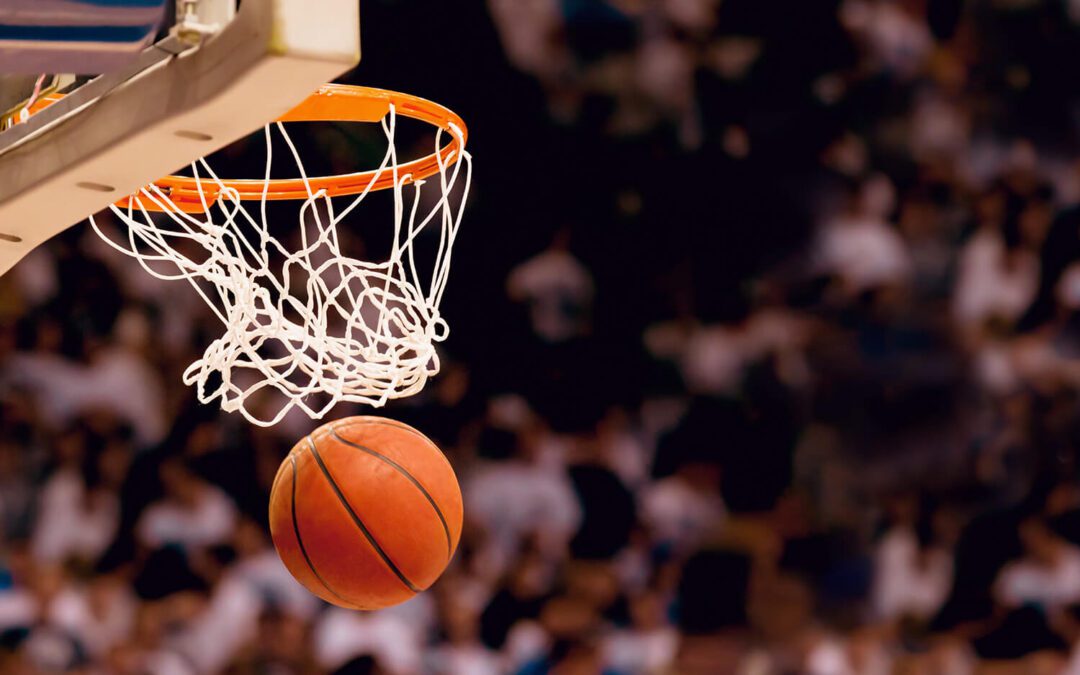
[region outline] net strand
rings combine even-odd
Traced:
[[[111,247],[137,260],[146,272],[159,280],[188,280],[225,329],[183,373],[184,383],[195,387],[201,403],[219,402],[223,410],[240,413],[253,424],[271,427],[296,408],[317,420],[342,401],[381,407],[389,400],[417,394],[441,367],[436,345],[447,338],[450,330],[439,309],[448,278],[452,252],[472,179],[471,156],[463,150],[445,157],[439,150],[447,132],[437,132],[438,181],[420,181],[401,171],[396,147],[397,115],[393,105],[380,124],[389,145],[365,190],[340,205],[323,190],[314,191],[300,153],[284,125],[277,123],[265,127],[266,161],[261,199],[250,209],[203,158],[191,164],[202,212],[186,214],[165,191],[153,184],[143,189],[123,208],[113,206],[112,212],[127,229],[126,236],[113,238],[92,218],[92,228]],[[338,228],[365,200],[385,174],[392,176],[393,234],[391,251],[384,262],[359,260],[343,253]],[[294,251],[273,235],[267,204],[274,161],[274,133],[282,138],[305,186],[306,197],[300,202],[298,244]],[[422,259],[415,246],[428,229],[438,228],[436,251],[431,260]],[[439,194],[429,209],[422,199],[436,184]],[[449,132],[463,149],[464,134],[451,124]],[[154,215],[149,205],[165,213]]]

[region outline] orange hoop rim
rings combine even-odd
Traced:
[[[276,122],[324,122],[373,123],[381,121],[393,109],[397,115],[425,122],[449,133],[450,142],[429,155],[398,165],[396,172],[385,169],[318,177],[283,179],[224,179],[220,181],[171,175],[151,183],[163,192],[177,209],[187,213],[196,213],[213,204],[227,191],[244,201],[275,200],[307,200],[310,194],[322,192],[330,197],[355,195],[395,187],[395,174],[402,185],[424,180],[455,164],[460,158],[467,139],[467,128],[460,116],[442,105],[416,96],[376,88],[328,83]],[[153,199],[143,199],[136,194],[115,202],[116,207],[164,211]],[[53,94],[43,97],[29,109],[32,114],[59,100],[63,95]]]

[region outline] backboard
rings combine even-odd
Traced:
[[[122,61],[107,73],[73,83],[70,79],[56,83],[64,97],[0,134],[0,275],[43,241],[159,178],[248,135],[289,111],[320,87],[355,66],[360,59],[358,0],[245,0],[237,6],[237,0],[178,0],[181,21],[170,15],[161,38]],[[0,101],[17,104],[33,94],[38,77],[24,75],[0,79]],[[27,0],[30,7],[61,3],[56,0]]]

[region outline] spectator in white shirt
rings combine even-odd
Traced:
[[[503,563],[516,553],[522,540],[535,534],[545,550],[555,553],[562,550],[578,528],[582,516],[580,505],[565,470],[553,463],[549,466],[540,465],[533,457],[531,461],[520,458],[517,437],[508,432],[491,430],[481,437],[479,451],[482,456],[494,461],[485,461],[471,475],[464,479],[463,491],[468,517],[489,534],[492,550],[487,553]],[[502,564],[498,561],[495,566],[502,570]]]
[[[237,515],[233,503],[221,490],[200,479],[178,461],[170,460],[162,465],[160,474],[165,493],[162,498],[148,507],[136,525],[136,539],[146,547],[153,549],[168,545],[177,545],[187,549],[194,549],[225,543],[231,538]]]
[[[835,277],[841,282],[843,294],[851,296],[884,286],[901,285],[908,282],[912,272],[910,254],[899,231],[886,220],[895,206],[895,189],[889,179],[883,176],[875,176],[862,185],[850,201],[847,210],[826,223],[820,234],[816,249],[816,263],[821,272]]]
[[[898,522],[888,529],[878,544],[874,564],[873,606],[879,617],[886,620],[909,618],[926,621],[932,618],[943,605],[952,587],[953,573],[953,560],[950,550],[936,541],[929,514],[924,514],[915,522]]]
[[[48,611],[50,623],[72,635],[92,659],[101,659],[113,648],[130,639],[135,625],[137,602],[126,579],[115,571],[95,576],[85,585],[65,587],[51,602]]]
[[[1020,534],[1025,552],[1021,559],[1010,563],[1003,568],[994,584],[994,596],[999,603],[1011,609],[1027,605],[1039,606],[1046,611],[1052,611],[1080,602],[1080,550],[1053,532],[1044,521],[1038,518],[1030,518],[1021,525]]]
[[[715,487],[719,484],[718,468],[706,463],[686,462],[672,475],[656,482],[644,490],[641,497],[641,516],[644,523],[649,527],[656,542],[683,551],[690,550],[708,535],[712,534],[726,522],[726,508]]]
[[[76,425],[57,440],[57,450],[62,465],[43,486],[39,503],[39,513],[33,535],[33,552],[40,561],[60,562],[72,557],[92,561],[97,559],[113,541],[119,525],[120,507],[117,492],[126,473],[129,453],[126,447],[114,440],[103,440]]]
[[[986,196],[980,206],[983,220],[981,227],[967,242],[960,253],[958,276],[953,302],[954,316],[961,325],[975,328],[992,318],[1012,322],[1020,318],[1035,298],[1039,285],[1040,264],[1032,246],[1038,242],[1029,242],[1025,236],[1023,218],[1029,222],[1042,216],[1036,206],[1023,206],[1019,197],[995,194]]]
[[[590,273],[569,251],[569,234],[565,230],[560,232],[547,250],[522,263],[512,270],[507,281],[507,288],[510,299],[528,304],[534,333],[548,342],[560,342],[585,334],[590,327],[594,285]]]

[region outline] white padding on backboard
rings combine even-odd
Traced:
[[[284,52],[320,57],[329,54],[354,53],[359,61],[359,3],[355,0],[319,0],[319,12],[313,12],[309,3],[281,2],[278,24],[275,27],[275,43]],[[324,20],[320,20],[319,15],[324,13],[336,16],[337,20],[331,30],[327,30]]]

